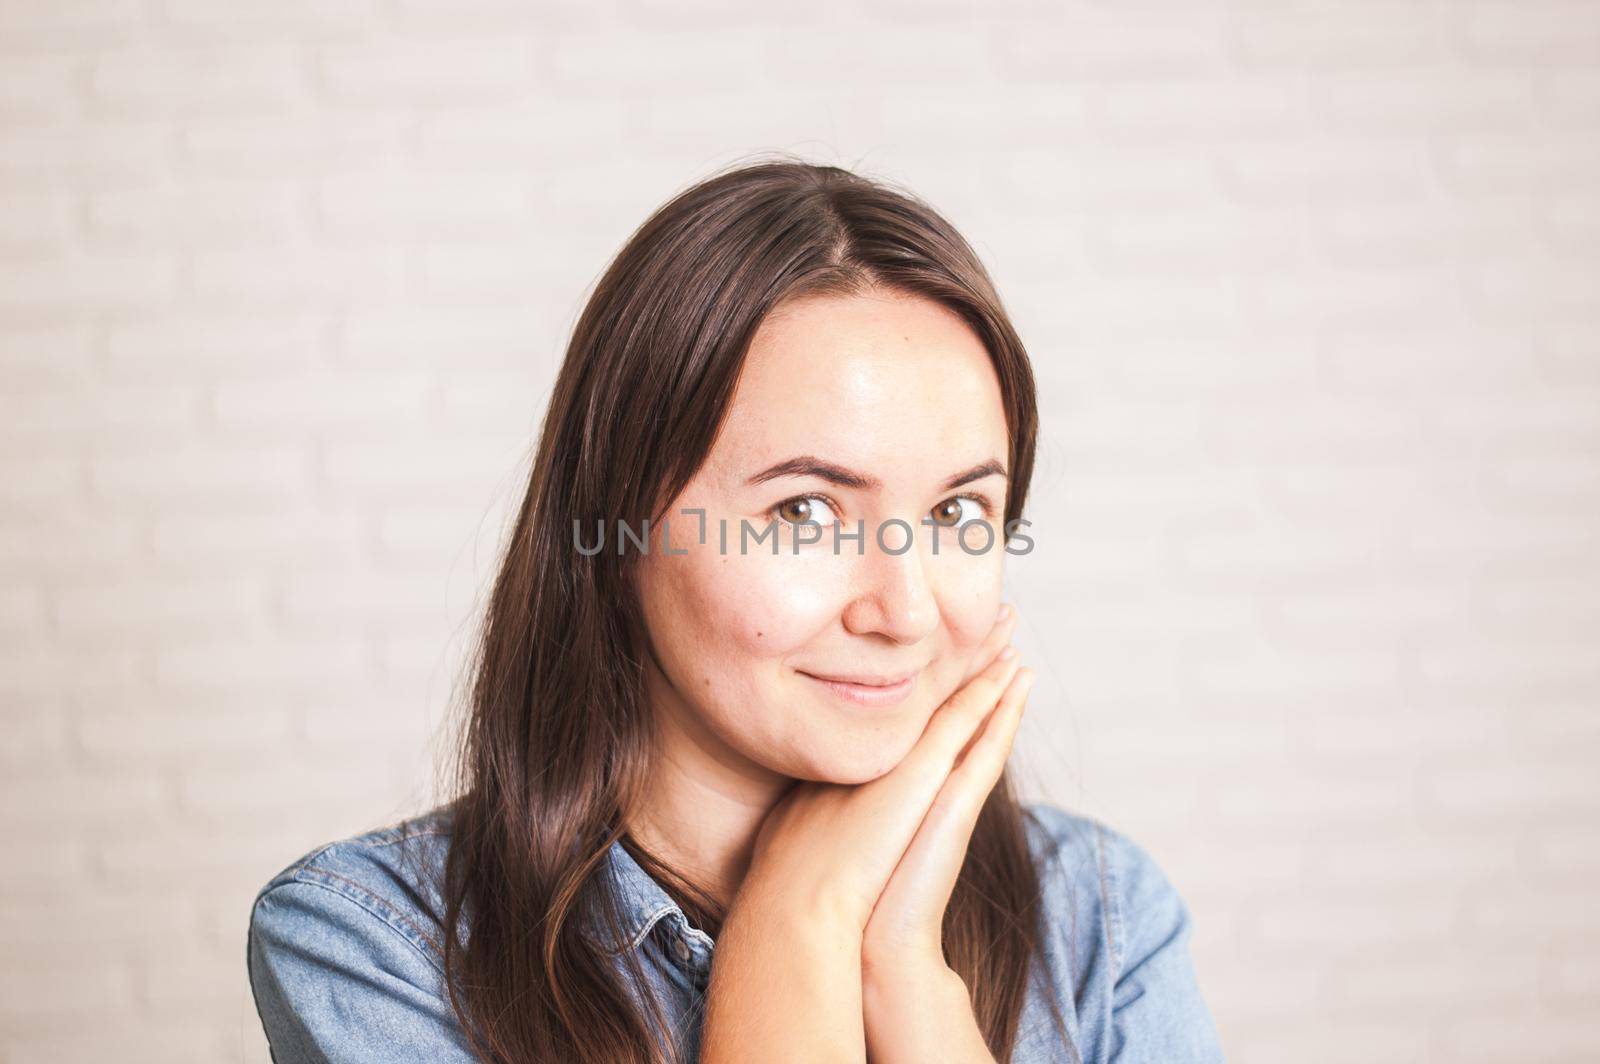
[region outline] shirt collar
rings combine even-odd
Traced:
[[[601,869],[612,878],[617,898],[620,920],[621,941],[616,940],[603,917],[598,912],[590,923],[589,936],[600,948],[614,954],[637,948],[660,920],[667,917],[680,928],[688,930],[690,926],[680,906],[674,902],[658,882],[643,869],[620,841],[616,840],[611,843]]]

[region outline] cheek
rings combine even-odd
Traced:
[[[709,553],[673,559],[667,567],[670,611],[677,615],[679,644],[717,671],[746,669],[774,659],[782,659],[804,647],[839,617],[841,582],[828,566],[808,565],[806,559]]]
[[[843,606],[841,596],[844,583],[835,566],[819,564],[817,559],[752,555],[746,556],[731,555],[717,559],[716,608],[730,644],[751,659],[782,659],[804,648],[838,619]]]
[[[986,555],[952,557],[941,574],[942,613],[949,632],[951,647],[958,653],[974,651],[992,629],[1002,599],[1003,583],[1003,562]]]

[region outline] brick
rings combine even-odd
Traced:
[[[392,501],[413,497],[422,484],[433,498],[458,497],[482,499],[518,465],[526,442],[511,434],[500,436],[479,435],[455,437],[433,435],[387,440],[380,443],[354,442],[333,442],[323,450],[322,483],[341,497]]]
[[[312,465],[309,455],[299,446],[191,446],[187,442],[163,447],[122,448],[119,452],[98,454],[91,463],[91,483],[95,496],[117,504],[170,506],[186,501],[213,509],[220,500],[245,501],[280,500],[297,495],[308,487]]]
[[[11,129],[0,143],[0,188],[59,190],[63,185],[93,188],[116,187],[153,183],[165,179],[172,169],[170,151],[173,135],[167,123],[147,121],[136,123],[121,123],[98,130],[92,138],[62,127]]]
[[[522,304],[506,301],[475,307],[392,305],[355,308],[345,315],[339,337],[341,360],[354,364],[398,365],[443,363],[485,366],[520,367],[533,358],[549,357],[538,341],[547,332],[542,316]]]
[[[1288,66],[1318,69],[1407,66],[1424,66],[1442,61],[1449,56],[1447,33],[1433,4],[1413,2],[1348,4],[1329,7],[1315,7],[1243,5],[1229,18],[1228,35],[1231,53],[1247,69]]]
[[[0,819],[9,831],[54,835],[66,831],[123,829],[161,817],[171,808],[168,781],[149,771],[103,770],[92,773],[72,773],[64,778],[58,771],[39,772],[37,767],[10,773],[0,787],[5,802],[0,803]],[[47,937],[50,930],[40,927],[33,934]]]
[[[1537,98],[1540,117],[1547,124],[1559,128],[1592,129],[1596,107],[1600,105],[1600,71],[1586,67],[1558,67],[1538,69],[1535,74]]]
[[[305,95],[304,58],[291,49],[233,48],[212,45],[195,48],[142,48],[104,54],[97,59],[88,83],[90,111],[98,116],[143,118],[158,115],[200,113],[251,113],[285,111],[294,108]]]
[[[167,514],[156,518],[151,526],[150,541],[153,554],[167,568],[190,567],[221,571],[243,563],[262,564],[272,569],[345,568],[361,557],[366,541],[364,523],[356,514],[323,512],[309,506],[296,507],[289,505],[263,512]]]
[[[262,430],[284,425],[289,417],[299,424],[321,430],[368,432],[383,426],[414,427],[423,422],[432,403],[435,386],[432,374],[411,370],[380,371],[370,370],[319,369],[294,376],[281,376],[218,386],[213,395],[215,420],[223,429]]]
[[[53,123],[65,121],[75,114],[80,104],[77,89],[86,76],[90,61],[78,55],[53,55],[33,56],[10,54],[6,61],[6,77],[0,81],[0,116],[13,123]]]
[[[1386,130],[1435,134],[1446,131],[1523,128],[1536,115],[1534,72],[1519,69],[1477,71],[1469,78],[1453,67],[1406,67],[1332,71],[1309,82],[1311,106],[1316,116],[1333,128],[1372,132]]]
[[[66,440],[103,442],[121,440],[151,441],[160,438],[177,439],[191,436],[200,421],[203,409],[201,389],[191,384],[167,385],[146,384],[113,386],[99,381],[92,386],[31,388],[14,393],[19,408],[0,429],[0,445],[15,448],[45,445]]]
[[[422,290],[430,297],[445,299],[455,298],[512,297],[533,287],[542,286],[555,271],[545,255],[529,247],[510,244],[488,244],[484,245],[446,245],[428,248],[424,254],[419,272]]]
[[[518,0],[397,0],[394,11],[401,20],[421,25],[442,22],[457,26],[467,23],[487,26],[512,25],[517,26],[595,22],[606,23],[621,17],[623,13],[619,0],[596,2],[589,0],[554,0],[538,9],[536,17],[530,17],[530,10]],[[636,18],[640,15],[638,5],[628,7],[628,14]]]
[[[75,889],[90,873],[90,849],[86,841],[80,838],[35,838],[29,840],[27,859],[13,861],[0,868],[0,888],[10,904],[32,904],[37,899],[54,897]]]
[[[75,322],[39,327],[0,328],[0,369],[12,385],[62,381],[85,382],[95,370],[100,331],[92,324]]]
[[[1425,799],[1442,814],[1505,821],[1521,817],[1542,817],[1550,823],[1569,822],[1593,812],[1600,803],[1600,785],[1595,784],[1580,764],[1547,761],[1535,768],[1507,762],[1487,771],[1481,765],[1470,769],[1439,770],[1423,780]]]
[[[59,579],[52,588],[55,617],[74,641],[119,636],[136,640],[159,632],[176,639],[185,630],[248,630],[264,608],[266,590],[259,578],[212,575],[199,579],[179,579],[166,575],[127,577],[113,581],[97,580],[89,584]]]
[[[1291,833],[1314,824],[1320,829],[1371,827],[1390,822],[1411,805],[1415,789],[1404,769],[1381,771],[1379,766],[1364,766],[1359,770],[1309,772],[1309,765],[1301,765],[1302,787],[1289,787],[1290,779],[1258,770],[1252,779],[1221,785],[1211,800],[1215,821],[1265,833]],[[1295,829],[1287,829],[1289,824],[1300,825]],[[1283,762],[1286,768],[1295,763]]]
[[[243,246],[255,250],[287,241],[302,228],[297,189],[284,182],[239,182],[207,184],[187,182],[154,188],[108,191],[91,195],[88,202],[89,238],[94,245],[109,247],[134,247],[176,245],[188,247],[218,247]]]
[[[1546,960],[1545,985],[1550,986],[1554,997],[1568,1000],[1581,1005],[1585,1002],[1592,1002],[1600,992],[1600,958],[1591,953],[1586,953]]]
[[[1588,1010],[1552,1015],[1544,1008],[1520,1011],[1504,1008],[1462,1012],[1458,1021],[1449,1025],[1447,1036],[1440,1040],[1441,1053],[1451,1060],[1477,1064],[1505,1060],[1511,1057],[1526,1061],[1574,1061],[1586,1059],[1600,1041],[1600,1019]]]
[[[1344,267],[1386,267],[1450,262],[1472,253],[1526,254],[1537,248],[1539,239],[1532,212],[1522,197],[1506,197],[1438,200],[1424,202],[1337,204],[1314,213],[1309,219],[1314,246],[1329,263]]]
[[[1459,51],[1469,62],[1489,66],[1529,66],[1560,63],[1589,65],[1600,52],[1600,22],[1595,19],[1592,6],[1579,0],[1539,0],[1533,3],[1513,3],[1506,0],[1474,0],[1456,15],[1455,28]]]
[[[400,156],[406,130],[399,116],[367,110],[348,115],[322,111],[289,117],[213,118],[186,120],[180,136],[185,171],[214,176],[299,178],[307,175],[381,170]]]
[[[682,94],[722,90],[730,85],[751,84],[769,77],[780,83],[799,74],[793,66],[804,66],[806,59],[762,49],[764,31],[745,24],[731,27],[663,30],[649,33],[619,33],[609,28],[578,28],[558,30],[542,45],[537,61],[542,79],[557,89],[558,95],[575,94],[591,99],[630,98],[669,78]],[[861,62],[858,51],[835,37],[834,48],[841,52],[840,66]],[[786,35],[786,43],[798,51],[815,44],[798,31]],[[949,61],[948,48],[934,57],[935,61]],[[772,67],[764,70],[757,57],[764,58]]]
[[[473,237],[506,237],[520,230],[528,208],[528,179],[519,175],[457,175],[432,173],[428,174],[346,176],[324,180],[317,194],[318,223],[330,234],[341,239],[357,236],[394,238],[398,236]]]
[[[1220,167],[1225,186],[1240,200],[1262,203],[1295,202],[1314,197],[1320,206],[1342,202],[1378,203],[1424,198],[1436,183],[1435,162],[1427,145],[1408,139],[1350,136],[1314,135],[1228,146],[1221,154]]]
[[[116,256],[93,256],[74,254],[54,258],[34,260],[12,268],[7,285],[0,292],[0,320],[7,316],[69,316],[78,321],[85,313],[108,312],[159,307],[169,302],[177,286],[178,266],[172,255]]]
[[[115,1058],[131,1064],[162,1064],[177,1059],[231,1059],[240,1051],[238,1026],[224,1034],[207,1026],[159,1027],[134,1013],[127,1015],[102,1015],[91,1031],[67,1019],[65,1028],[49,1032],[19,1033],[8,1040],[8,1064],[69,1064],[77,1061]],[[244,1037],[259,1039],[260,1054],[239,1058],[254,1064],[268,1064],[265,1038],[252,1030]],[[66,1000],[79,1001],[70,986],[63,991]]]
[[[1533,848],[1535,863],[1556,875],[1592,876],[1600,871],[1600,830],[1591,824],[1552,825],[1538,829]]]
[[[39,512],[47,508],[61,509],[83,498],[87,484],[85,465],[80,459],[44,456],[28,459],[7,457],[0,461],[0,501],[9,513],[24,509]]]
[[[1231,69],[1221,76],[1202,79],[1090,88],[1092,125],[1103,137],[1136,144],[1185,142],[1213,144],[1236,140],[1275,139],[1303,131],[1309,116],[1303,79],[1280,75],[1245,75]]]
[[[1232,1040],[1225,1036],[1223,1044],[1229,1046],[1244,1044],[1247,1052],[1240,1057],[1230,1050],[1229,1061],[1238,1059],[1241,1064],[1268,1064],[1291,1060],[1301,1064],[1338,1064],[1347,1058],[1348,1041],[1358,1041],[1365,1047],[1364,1056],[1382,1064],[1409,1064],[1432,1059],[1429,1055],[1436,1040],[1429,1024],[1415,1016],[1379,1020],[1359,1013],[1338,1015],[1339,1038],[1330,1038],[1319,1024],[1332,1022],[1326,1005],[1303,1014],[1280,1014],[1263,1023],[1233,1034]]]
[[[46,257],[63,252],[74,237],[73,205],[70,197],[60,192],[31,193],[0,194],[0,256],[37,256]]]
[[[162,0],[161,15],[167,25],[166,38],[185,44],[214,45],[219,42],[258,45],[263,41],[281,41],[298,44],[310,41],[340,41],[369,32],[382,25],[381,0],[289,0],[264,6],[249,0]]]
[[[366,674],[369,667],[368,647],[358,634],[335,639],[322,635],[314,640],[293,635],[233,640],[216,646],[197,641],[170,645],[157,651],[155,665],[157,681],[163,685],[214,690],[242,684],[253,684],[288,690]]]
[[[415,146],[417,161],[430,170],[488,170],[509,165],[517,168],[546,161],[554,151],[621,142],[629,130],[630,105],[627,101],[572,99],[558,101],[534,98],[517,107],[504,104],[439,115],[423,114],[415,119]]]
[[[236,376],[253,377],[296,369],[320,361],[323,334],[332,329],[331,320],[312,313],[205,313],[190,309],[157,316],[120,319],[110,326],[107,341],[107,371],[117,377],[170,379],[177,374],[189,379],[216,379]]]
[[[318,56],[319,86],[332,100],[349,103],[402,100],[427,106],[478,99],[501,99],[526,92],[531,86],[535,69],[549,43],[514,34],[499,34],[492,37],[451,39],[434,36],[424,39],[372,43],[327,45]]]
[[[503,369],[480,369],[468,367],[453,370],[440,381],[440,416],[442,423],[461,427],[491,425],[502,426],[507,429],[524,428],[533,434],[539,411],[546,406],[553,381],[543,365],[528,365]]]
[[[1106,212],[1091,233],[1094,263],[1114,272],[1274,272],[1303,261],[1305,251],[1299,208],[1263,207],[1249,210],[1219,209],[1142,210],[1133,212]]]
[[[1600,174],[1600,146],[1589,139],[1522,131],[1503,133],[1474,133],[1445,138],[1437,149],[1437,171],[1442,185],[1459,193],[1475,195],[1550,190],[1591,188],[1593,180]]]
[[[1160,19],[1133,19],[1120,12],[1081,8],[1040,32],[1028,32],[1026,23],[1010,32],[988,34],[993,63],[1012,83],[1175,80],[1212,74],[1226,68],[1225,29],[1214,11],[1190,8],[1168,9]]]
[[[267,256],[256,250],[206,251],[193,256],[194,288],[202,299],[234,309],[289,306],[295,310],[370,302],[395,296],[402,289],[401,253],[396,246],[361,251],[294,245]]]
[[[402,575],[392,576],[359,572],[347,572],[336,577],[321,575],[287,579],[281,591],[281,607],[284,620],[297,632],[319,629],[346,630],[362,626],[444,619],[444,585],[433,579]]]
[[[1365,955],[1372,949],[1436,950],[1441,943],[1449,942],[1459,927],[1457,914],[1447,898],[1440,898],[1430,890],[1406,896],[1386,896],[1381,899],[1341,896],[1326,892],[1264,902],[1258,909],[1256,933],[1267,943],[1289,949],[1314,949],[1324,957]]]
[[[39,42],[55,38],[48,35],[58,32],[94,34],[111,30],[125,30],[135,28],[144,22],[144,6],[136,0],[64,0],[50,5],[36,5],[25,3],[8,3],[0,13],[0,32],[14,40]]]
[[[27,518],[17,515],[25,495],[1,495],[8,503],[7,519],[0,522],[0,571],[37,578],[66,573],[123,572],[144,558],[144,532],[139,521],[129,516],[70,514],[54,501]],[[65,463],[71,474],[72,489],[59,497],[68,503],[80,500],[87,483],[82,470],[76,463]],[[8,470],[0,466],[0,485],[15,486],[15,481],[7,481]],[[40,515],[49,512],[48,535],[41,533],[46,524]],[[41,497],[50,500],[49,491]]]
[[[10,1024],[20,1025],[45,1019],[63,1020],[71,1018],[79,1007],[85,995],[91,996],[108,1018],[125,1011],[132,998],[131,976],[126,969],[116,964],[79,963],[55,966],[54,970],[0,971],[0,1014]],[[5,935],[10,927],[0,924],[0,935]]]
[[[45,616],[45,596],[38,586],[14,586],[0,587],[0,633],[17,633],[42,627]]]
[[[68,716],[56,695],[52,694],[15,697],[8,703],[6,721],[8,733],[13,737],[11,743],[0,748],[0,765],[8,770],[45,765],[62,766],[70,760]]]

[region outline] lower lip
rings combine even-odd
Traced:
[[[891,685],[875,686],[825,679],[806,673],[802,673],[841,700],[857,705],[872,707],[882,707],[894,705],[904,700],[915,686],[917,676],[912,676]]]

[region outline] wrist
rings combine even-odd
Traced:
[[[746,924],[764,934],[774,929],[792,929],[810,939],[848,944],[858,955],[863,947],[862,921],[857,915],[853,906],[823,889],[811,890],[789,886],[779,891],[764,891],[759,884],[747,883],[737,895],[725,922]]]
[[[968,987],[956,972],[941,962],[937,965],[881,967],[873,978],[863,973],[862,996],[863,1026],[871,1060],[876,1064],[919,1064],[931,1060],[977,1064],[995,1064],[978,1023]]]
[[[869,995],[875,1002],[887,1004],[903,1000],[914,1002],[936,1001],[941,1004],[959,1004],[969,1008],[971,1002],[969,989],[959,975],[945,963],[942,957],[916,959],[905,957],[890,959],[862,954],[862,983],[864,999]]]

